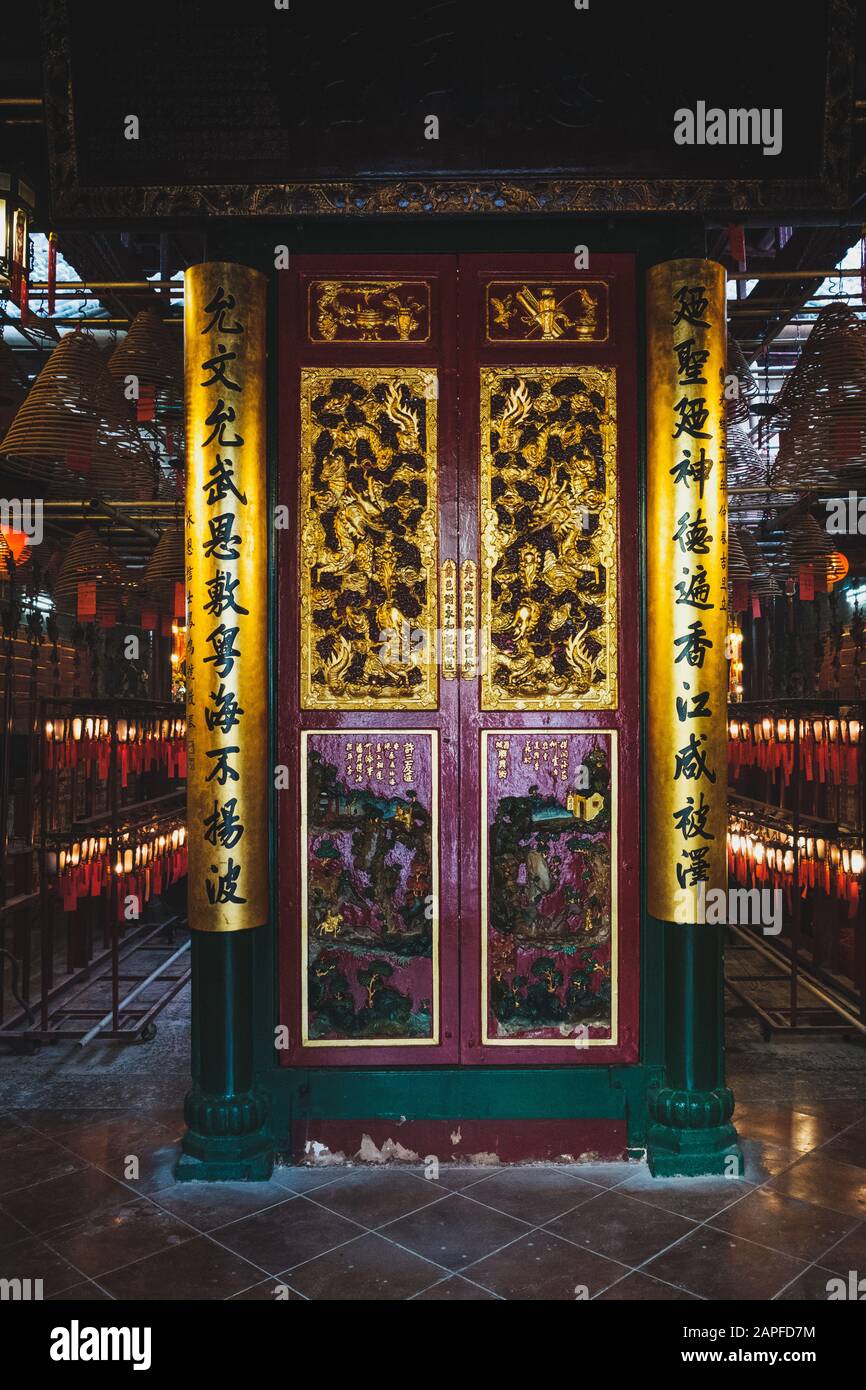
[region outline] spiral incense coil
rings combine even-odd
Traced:
[[[750,584],[752,593],[762,598],[770,598],[776,596],[780,591],[779,587],[759,546],[754,533],[747,528],[742,528],[737,532],[740,544],[751,570]]]
[[[728,336],[728,343],[726,373],[726,396],[725,400],[726,420],[728,426],[747,424],[750,417],[750,403],[758,391],[758,386],[738,342],[733,336]],[[727,388],[732,377],[737,379],[738,389],[735,396],[731,396]]]
[[[761,486],[767,483],[767,464],[752,442],[748,434],[741,424],[729,422],[727,429],[726,452],[728,486]]]
[[[96,619],[119,612],[121,598],[129,595],[136,583],[111,550],[90,527],[84,527],[73,536],[65,552],[55,581],[54,594],[58,608],[67,613],[76,614],[79,584],[94,583],[96,587]]]
[[[137,378],[140,393],[150,393],[153,399],[155,416],[180,415],[183,407],[183,372],[181,342],[151,307],[139,313],[132,322],[125,338],[117,345],[108,361],[108,369],[114,379],[122,386],[129,375]]]
[[[828,571],[828,558],[834,550],[827,533],[809,513],[801,516],[783,534],[779,548],[773,563],[773,568],[776,573],[787,578],[799,579],[801,567],[811,566],[817,578],[826,582]]]
[[[153,495],[155,470],[149,453],[128,415],[122,392],[109,373],[99,349],[92,337],[78,330],[65,336],[53,350],[5,434],[0,451],[6,471],[39,480],[50,491],[65,493],[99,492],[120,500],[145,500]]]
[[[728,574],[729,582],[740,581],[750,582],[752,575],[752,571],[741,542],[738,530],[734,528],[729,532],[728,555]]]
[[[164,605],[173,605],[175,583],[184,581],[184,551],[182,526],[174,525],[168,527],[162,534],[144,571],[143,584],[147,592]]]
[[[838,475],[838,470],[866,464],[866,327],[852,308],[836,302],[820,311],[795,367],[778,396],[777,423],[784,427],[784,464],[802,488],[827,476]]]

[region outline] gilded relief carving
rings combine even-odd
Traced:
[[[430,709],[436,707],[435,634],[437,619],[436,522],[436,372],[430,369],[345,367],[301,370],[301,691],[303,708],[358,709]]]
[[[430,286],[427,281],[370,280],[361,282],[313,281],[308,288],[308,328],[311,341],[334,342],[427,342],[430,336]]]
[[[604,281],[571,281],[528,284],[518,281],[493,281],[486,286],[486,335],[489,342],[507,341],[568,342],[599,343],[608,339],[608,287]]]
[[[481,464],[483,709],[575,710],[616,708],[617,701],[617,613],[616,376],[614,367],[498,367],[481,369]]]

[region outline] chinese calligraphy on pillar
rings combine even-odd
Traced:
[[[267,582],[265,362],[265,277],[248,267],[209,262],[187,270],[185,278],[185,378],[187,470],[185,560],[187,599],[187,671],[189,918],[192,929],[223,932],[261,926],[267,918]]]
[[[727,497],[724,450],[725,274],[720,264],[695,258],[653,266],[648,275],[648,497],[647,532],[649,587],[649,799],[648,908],[656,918],[668,921],[697,921],[688,904],[696,904],[700,888],[726,887],[726,741]]]

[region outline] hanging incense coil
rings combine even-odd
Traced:
[[[145,589],[163,606],[173,611],[175,583],[184,582],[184,543],[183,526],[175,525],[167,528],[162,534],[144,571],[143,582]]]
[[[817,579],[826,585],[828,569],[828,558],[833,551],[833,547],[826,532],[809,513],[799,517],[783,534],[781,542],[773,563],[773,568],[776,573],[786,578],[798,579],[803,566],[811,566]]]
[[[72,537],[62,558],[54,586],[54,597],[59,609],[73,615],[77,614],[79,585],[93,583],[96,590],[96,619],[103,613],[118,612],[121,598],[133,590],[135,582],[114,553],[92,528],[84,527]]]
[[[742,425],[728,422],[726,451],[728,486],[761,486],[768,482],[768,470],[766,462],[756,448]]]
[[[731,528],[728,539],[728,582],[729,608],[731,612],[743,609],[746,605],[749,591],[748,586],[751,579],[751,569],[742,546],[737,529]]]
[[[738,342],[733,336],[729,336],[728,343],[726,374],[726,393],[725,400],[726,420],[729,428],[735,424],[747,424],[750,417],[750,402],[758,394],[758,386]],[[731,397],[728,392],[728,385],[732,377],[736,379],[738,388],[736,396]]]
[[[181,416],[183,405],[183,370],[181,342],[151,307],[140,312],[131,323],[128,333],[111,354],[108,364],[109,372],[122,388],[128,377],[135,377],[139,392],[138,404],[149,395],[154,402],[154,419],[166,415]]]
[[[769,473],[769,481],[777,491],[787,493],[795,500],[811,489],[834,480],[833,471],[817,453],[805,455],[797,450],[797,441],[791,426],[780,433],[778,450]]]
[[[760,597],[767,598],[776,596],[780,591],[779,587],[772,574],[753,532],[746,528],[740,528],[737,534],[751,572],[750,585],[752,592]]]
[[[146,500],[154,494],[154,467],[144,443],[129,418],[121,392],[108,371],[93,337],[77,330],[65,336],[53,350],[5,434],[0,451],[7,470],[40,481],[48,490],[74,494],[97,491],[121,500]]]
[[[729,581],[749,581],[752,576],[752,570],[743,547],[738,530],[734,528],[729,532],[728,557],[728,575]]]
[[[778,397],[778,422],[785,427],[785,447],[794,474],[802,480],[799,486],[808,486],[810,478],[831,476],[840,469],[866,464],[866,327],[851,307],[836,302],[820,311],[799,358]]]

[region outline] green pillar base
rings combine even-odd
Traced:
[[[195,1089],[186,1098],[184,1110],[188,1128],[181,1142],[182,1152],[173,1172],[177,1181],[267,1181],[271,1175],[274,1159],[273,1141],[267,1130],[268,1105],[264,1096],[253,1091],[234,1096],[207,1096]]]
[[[731,1121],[734,1105],[733,1095],[727,1088],[722,1087],[709,1091],[691,1091],[666,1088],[650,1093],[648,1099],[650,1121],[647,1134],[647,1162],[653,1177],[685,1176],[721,1176],[733,1178],[743,1177],[744,1159],[737,1142],[737,1132]]]
[[[213,1146],[206,1157],[198,1158],[183,1152],[175,1165],[174,1176],[177,1182],[190,1182],[269,1181],[272,1172],[274,1156],[272,1148],[245,1156],[225,1154],[221,1156],[213,1151]]]

